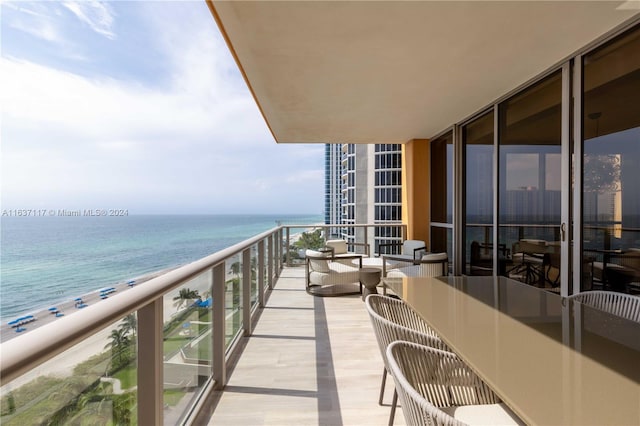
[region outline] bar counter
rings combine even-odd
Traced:
[[[558,295],[503,277],[384,278],[384,285],[412,306],[456,353],[529,425],[640,425],[640,324],[562,298]]]

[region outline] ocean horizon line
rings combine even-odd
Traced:
[[[76,217],[93,216],[100,217],[143,216],[250,216],[257,217],[271,216],[294,217],[305,217],[324,216],[323,213],[245,213],[241,212],[235,213],[221,213],[181,212],[165,213],[151,212],[138,212],[127,209],[97,209],[75,208],[37,209],[21,209],[3,208],[1,216],[3,218],[18,217],[22,218],[27,217]],[[71,215],[57,214],[67,212],[80,212],[80,215]],[[105,214],[97,214],[91,215],[82,213],[100,213],[104,211],[108,212]]]

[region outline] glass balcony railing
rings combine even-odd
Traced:
[[[238,348],[239,337],[251,334],[252,321],[259,307],[264,306],[265,294],[274,285],[285,263],[295,263],[296,253],[307,248],[300,241],[305,230],[310,236],[317,230],[318,240],[310,239],[313,244],[323,244],[340,225],[286,225],[280,226],[194,262],[155,277],[144,283],[116,292],[104,300],[6,341],[1,344],[0,374],[2,378],[0,423],[4,425],[47,424],[182,424],[190,422],[198,415],[200,404],[215,389],[222,388],[227,380],[227,361]],[[354,228],[362,228],[366,244],[368,234],[375,235],[374,228],[385,225],[349,225]],[[405,225],[390,225],[401,227],[400,235],[406,235]]]
[[[249,334],[252,315],[264,301],[265,287],[273,285],[282,267],[283,227],[278,227],[236,245],[117,293],[95,304],[2,343],[1,374],[2,378],[0,423],[9,425],[40,424],[184,424],[197,413],[198,404],[212,389],[222,387],[226,380],[226,361],[234,350],[238,335]]]

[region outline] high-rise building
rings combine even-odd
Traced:
[[[396,225],[401,223],[401,203],[402,199],[401,182],[401,144],[327,144],[325,151],[325,223],[333,223],[345,225],[340,232],[340,237],[348,241],[361,242],[365,241],[364,228],[349,227],[350,224],[378,223],[387,223]],[[401,227],[391,226],[369,230],[366,240],[372,243],[371,250],[378,252],[378,244],[402,240]],[[336,236],[338,230],[332,230],[332,236]],[[340,187],[339,194],[335,192]]]
[[[325,224],[340,224],[342,217],[342,181],[341,177],[342,173],[341,159],[342,155],[342,144],[325,144],[325,205],[324,212],[325,218],[324,220]],[[340,228],[328,230],[331,236],[340,236]]]

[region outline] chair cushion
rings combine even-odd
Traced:
[[[457,420],[470,425],[525,425],[503,402],[498,404],[472,405],[446,407],[440,409]]]
[[[424,249],[423,251],[419,252],[417,257],[422,254],[426,253],[426,245],[424,241],[418,240],[405,240],[403,243],[403,247],[402,254],[411,256],[413,258],[415,248],[416,249]]]
[[[343,240],[339,239],[334,239],[336,240],[327,240],[326,242],[326,246],[334,249],[334,254],[342,254],[347,253],[348,249],[347,242]]]
[[[518,241],[520,241],[534,244],[541,245],[545,245],[547,244],[547,240],[537,239],[522,239]]]
[[[435,253],[427,254],[422,256],[421,260],[426,261],[430,261],[445,260],[449,259],[447,253],[443,252],[444,253]]]
[[[310,272],[309,279],[310,283],[316,285],[331,285],[342,284],[359,283],[359,268],[342,264],[338,262],[331,262],[329,265],[329,271],[323,273],[314,271]]]
[[[329,273],[331,270],[329,266],[328,261],[323,259],[309,259],[310,266],[312,271],[324,273]],[[326,254],[324,253],[312,250],[306,250],[305,255],[308,257],[325,257],[326,259]]]
[[[388,270],[387,277],[391,278],[414,277],[433,277],[442,276],[442,263],[437,263],[431,264],[423,263],[420,264]],[[445,271],[447,267],[445,264]]]

